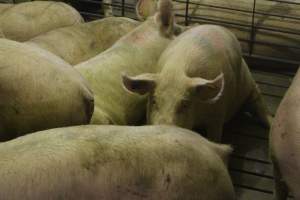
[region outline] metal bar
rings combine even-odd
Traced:
[[[283,15],[273,14],[266,13],[262,12],[256,11],[256,15],[257,14],[265,16],[268,16],[282,18],[291,19],[296,20],[300,20],[300,17],[290,16]]]
[[[97,4],[101,5],[103,3],[99,1],[89,0],[78,0],[78,2],[85,2]]]
[[[111,3],[103,3],[103,5],[110,6],[114,6],[112,7],[122,9],[122,5],[117,3],[109,4]],[[123,7],[126,9],[133,11],[135,10],[135,7],[131,6],[128,6],[124,5]]]
[[[253,26],[257,29],[255,30],[261,29],[259,30],[264,30],[280,33],[290,34],[293,35],[298,35],[299,37],[300,33],[300,32],[295,32],[286,30],[282,30],[273,28],[263,27],[257,26]]]
[[[105,15],[98,14],[87,12],[80,11],[79,13],[82,15],[89,16],[98,17],[99,18],[103,18],[104,16]]]
[[[189,2],[189,4],[193,5],[197,5],[205,7],[210,7],[214,8],[223,9],[235,11],[244,12],[250,12],[247,10],[232,8],[231,8],[220,6],[219,6],[208,4],[193,2]],[[183,3],[184,3],[185,5],[186,1],[178,0],[174,0],[174,2]]]
[[[189,16],[190,21],[188,22],[199,22],[191,19],[201,19],[207,21],[214,22],[218,22],[223,24],[227,24],[234,25],[241,27],[249,27],[249,25],[241,24],[242,23],[229,22],[221,20],[211,19],[203,17],[197,16]],[[175,16],[185,17],[185,15],[178,14]]]
[[[255,176],[262,177],[269,179],[273,179],[273,176],[268,175],[255,172],[248,171],[244,169],[242,169],[234,168],[232,165],[231,167],[230,165],[229,170],[232,171],[243,173],[248,174]]]
[[[188,26],[189,24],[189,2],[190,4],[189,0],[186,0],[185,15],[185,25]]]
[[[77,0],[77,1],[85,3],[83,2],[86,2],[95,4],[109,6],[113,6],[115,9],[115,7],[123,9],[122,8],[124,7],[125,9],[129,9],[133,11],[135,10],[135,6],[134,5],[129,3],[125,3],[125,1],[123,0],[122,1],[124,1],[124,5],[121,3],[123,2],[119,3],[104,3],[103,1],[103,3],[99,1],[91,0]]]
[[[239,12],[252,14],[252,11],[243,9],[231,8],[220,6],[219,6],[208,4],[193,2],[191,2],[188,4],[201,6],[205,7],[209,7],[213,8],[226,10],[235,11]],[[300,20],[300,17],[296,17],[283,15],[267,13],[256,11],[256,15],[257,14],[265,16],[269,16],[283,18],[291,19]],[[185,1],[177,0],[174,1],[180,3],[185,3]]]
[[[256,0],[253,0],[253,5],[252,10],[248,10],[239,8],[232,8],[224,6],[206,4],[202,3],[191,2],[191,0],[173,0],[176,2],[181,3],[185,3],[185,7],[181,10],[186,12],[183,14],[176,14],[177,17],[184,17],[183,24],[188,25],[195,22],[208,23],[221,25],[234,28],[249,33],[250,37],[246,39],[238,38],[240,42],[245,42],[249,43],[249,52],[244,52],[243,56],[248,59],[248,58],[256,62],[256,60],[265,63],[278,63],[283,66],[283,64],[289,66],[298,66],[300,63],[300,61],[296,60],[292,60],[281,58],[277,58],[259,55],[256,55],[253,51],[253,45],[262,45],[279,48],[284,51],[286,48],[300,50],[300,46],[296,42],[294,45],[290,45],[278,44],[266,41],[257,41],[255,37],[258,31],[264,31],[266,34],[271,33],[277,33],[295,35],[300,36],[299,31],[293,29],[293,27],[283,28],[277,28],[265,26],[261,26],[257,25],[255,21],[260,16],[267,16],[272,17],[283,18],[298,21],[300,22],[300,16],[294,15],[283,15],[275,13],[268,13],[264,11],[257,11]],[[197,5],[205,7],[209,7],[221,10],[219,11],[225,10],[244,13],[248,13],[251,18],[250,24],[234,21],[226,20],[222,18],[216,18],[205,16],[191,16],[190,11],[190,5]],[[134,12],[136,7],[132,4],[128,3],[124,0],[120,0],[122,1],[111,3],[104,3],[102,4],[112,6],[121,12],[123,17],[126,12]],[[288,4],[296,5],[300,5],[300,3],[296,3],[287,1],[279,0],[265,0],[267,1],[278,2]],[[102,15],[86,12],[80,12],[84,15],[86,15],[97,18],[103,17]],[[101,2],[94,0],[79,0],[77,1],[92,3],[101,5]]]
[[[221,23],[226,25],[230,24],[231,25],[236,25],[236,26],[252,28],[253,27],[257,30],[265,30],[274,32],[283,33],[287,34],[300,35],[300,33],[298,32],[289,31],[287,30],[283,30],[271,28],[258,26],[254,25],[250,25],[239,23],[225,21],[223,20],[219,20],[202,17],[196,16],[189,16],[190,21],[188,22],[199,22],[192,19],[199,19],[211,22],[216,22]],[[177,16],[185,17],[184,16],[186,15],[182,15],[178,14]]]
[[[300,5],[300,3],[296,2],[287,1],[279,0],[265,0],[267,1],[276,2],[288,4]]]
[[[269,190],[261,189],[245,185],[241,184],[238,184],[234,183],[233,185],[236,187],[245,188],[250,190],[254,190],[260,192],[269,194],[273,194],[273,192]]]
[[[255,34],[256,30],[255,23],[255,16],[256,4],[256,0],[253,0],[253,5],[252,16],[251,31],[250,39],[249,48],[249,54],[251,55],[253,53],[253,49],[255,40]]]
[[[123,17],[124,15],[125,17],[125,0],[122,0],[122,13],[121,11]]]
[[[236,158],[250,161],[255,162],[261,163],[264,164],[271,164],[271,162],[269,161],[264,160],[255,158],[248,157],[243,155],[235,154],[237,153],[232,153],[232,157]]]
[[[284,49],[285,48],[296,49],[300,50],[300,46],[288,45],[279,44],[267,42],[259,41],[255,41],[255,44],[266,46],[270,46],[277,47]],[[239,38],[238,39],[239,41],[244,42],[250,42],[250,40]]]
[[[254,54],[250,55],[247,53],[243,53],[244,58],[245,57],[249,57],[251,58],[258,59],[267,61],[271,61],[273,62],[285,64],[289,65],[293,65],[298,66],[300,65],[300,61],[297,61],[288,59],[284,59],[271,57],[259,55]]]

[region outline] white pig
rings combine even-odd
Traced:
[[[74,65],[87,60],[93,57],[107,49],[113,45],[118,39],[138,26],[139,22],[128,18],[120,17],[108,17],[110,18],[101,19],[86,23],[82,23],[71,26],[56,29],[40,35],[26,42],[27,44],[34,45],[47,50],[56,55],[60,57],[69,63]]]
[[[225,164],[231,149],[228,145],[222,145],[210,142],[199,135],[188,130],[169,126],[143,126],[139,127],[87,125],[83,126],[54,129],[35,133],[0,144],[0,199],[7,200],[72,200],[76,199],[83,200],[144,200],[235,200],[235,196],[233,186]]]
[[[87,61],[74,66],[84,77],[89,83],[95,95],[95,109],[91,123],[96,124],[117,124],[121,125],[138,123],[145,116],[146,98],[134,94],[130,94],[123,90],[122,85],[121,73],[124,71],[131,75],[135,75],[146,72],[157,72],[156,64],[162,52],[171,41],[174,36],[174,32],[178,30],[174,23],[174,17],[172,11],[172,3],[168,0],[161,0],[159,3],[159,9],[155,16],[150,17],[135,29],[116,42],[113,46],[97,56]]]
[[[129,77],[124,74],[123,81],[124,85],[129,91],[141,94],[150,93],[149,98],[147,119],[149,124],[174,124],[185,128],[206,129],[209,138],[215,141],[221,141],[223,124],[232,118],[242,106],[243,104],[247,104],[266,126],[269,126],[270,120],[260,93],[250,73],[247,65],[243,59],[239,42],[233,34],[223,27],[211,25],[203,25],[191,29],[182,34],[175,39],[162,54],[158,63],[158,68],[163,68],[159,74],[143,74],[133,77]]]
[[[52,128],[75,125],[86,124],[90,121],[93,111],[94,106],[93,101],[93,95],[85,80],[81,76],[73,67],[58,57],[42,49],[6,39],[0,39],[0,134],[0,140],[7,140],[25,134],[36,131]]]
[[[18,41],[25,41],[30,39],[40,34],[51,30],[57,28],[82,23],[83,19],[79,13],[73,8],[67,4],[61,2],[43,1],[34,1],[32,2],[27,2],[13,5],[7,4],[0,4],[0,27],[3,31],[6,38]]]
[[[270,133],[270,152],[274,167],[275,192],[276,200],[286,200],[288,195],[289,189],[293,194],[296,200],[300,200],[300,155],[299,157],[300,149],[300,90],[299,86],[300,82],[300,71],[299,69],[291,85],[280,104],[276,113]]]

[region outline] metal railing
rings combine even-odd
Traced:
[[[173,0],[176,17],[177,22],[183,25],[191,25],[196,23],[203,24],[212,24],[221,25],[226,27],[236,34],[241,43],[243,50],[244,56],[249,59],[254,59],[266,62],[296,66],[300,65],[300,0]],[[65,0],[79,10],[82,15],[88,20],[92,20],[105,17],[105,10],[110,9],[112,14],[116,16],[123,16],[136,19],[135,8],[136,0]]]

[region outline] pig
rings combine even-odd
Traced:
[[[300,70],[298,70],[290,87],[286,93],[277,110],[274,119],[270,132],[270,138],[269,142],[271,161],[272,159],[274,170],[275,192],[275,200],[286,200],[288,196],[288,191],[291,191],[294,196],[295,200],[300,200],[300,181],[299,177],[300,165],[300,158],[298,154],[300,150],[299,140],[300,136],[299,132],[300,128],[300,93],[299,89],[300,79]]]
[[[140,199],[155,200],[235,200],[234,189],[225,164],[232,149],[230,146],[213,143],[191,131],[173,126],[142,126],[138,127],[107,125],[84,125],[72,127],[53,129],[34,133],[0,144],[0,177],[0,199],[23,200],[58,199],[71,200],[75,199],[104,200],[136,200]]]
[[[56,55],[60,57],[72,65],[75,65],[97,55],[105,50],[114,44],[118,39],[138,26],[139,22],[128,18],[120,17],[110,17],[104,19],[92,21],[92,22],[78,24],[53,30],[44,34],[42,34],[26,42],[27,44],[34,45],[47,50]]]
[[[46,129],[73,125],[88,124],[91,118],[93,111],[93,95],[87,83],[77,71],[70,65],[58,57],[42,49],[6,39],[0,39],[0,139],[2,141],[11,139],[24,134]]]
[[[21,42],[26,41],[42,33],[44,33],[56,28],[68,26],[77,24],[83,22],[83,19],[79,13],[75,9],[70,6],[66,4],[61,2],[43,1],[35,1],[31,2],[27,2],[14,5],[9,7],[4,10],[0,9],[0,27],[3,31],[4,35],[9,39],[19,41]]]
[[[146,73],[134,76],[123,75],[123,85],[126,90],[132,93],[141,94],[148,94],[147,119],[147,124],[171,124],[190,129],[205,129],[209,138],[214,141],[221,141],[223,129],[223,124],[232,118],[240,109],[245,104],[252,113],[257,115],[263,124],[268,127],[270,126],[271,117],[268,112],[259,90],[249,71],[248,67],[242,57],[241,49],[237,39],[232,33],[223,27],[212,25],[201,25],[190,29],[173,40],[162,54],[157,65],[161,72],[157,73]]]
[[[159,7],[155,16],[150,17],[135,29],[127,34],[119,40],[110,48],[104,52],[82,63],[75,65],[75,69],[78,70],[89,83],[94,93],[95,99],[95,108],[91,123],[94,124],[110,124],[127,125],[139,124],[145,115],[146,101],[146,97],[140,97],[135,94],[130,94],[122,89],[121,74],[124,71],[130,75],[134,75],[146,72],[156,72],[156,63],[159,57],[162,52],[176,35],[180,33],[181,29],[175,24],[173,15],[171,9],[173,4],[168,0],[160,0]]]

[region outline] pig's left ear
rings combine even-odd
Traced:
[[[146,20],[149,16],[153,16],[156,13],[157,9],[157,0],[139,0],[136,5],[136,13],[138,18],[142,21]]]
[[[166,37],[171,38],[173,35],[174,37],[175,28],[174,28],[176,24],[175,23],[175,19],[173,11],[173,5],[171,0],[159,0],[158,3],[158,7],[157,12],[155,16],[156,22],[158,23],[160,31],[160,35],[161,34]]]
[[[137,93],[141,95],[143,95],[150,92],[154,90],[156,86],[156,74],[146,73],[147,74],[142,74],[134,77],[130,77],[124,74],[122,74],[123,87],[128,91],[133,93]]]
[[[213,80],[208,80],[200,78],[192,78],[191,84],[191,88],[194,94],[198,97],[203,101],[207,103],[214,103],[223,95],[224,87],[224,76],[222,72],[219,76],[218,76]]]

